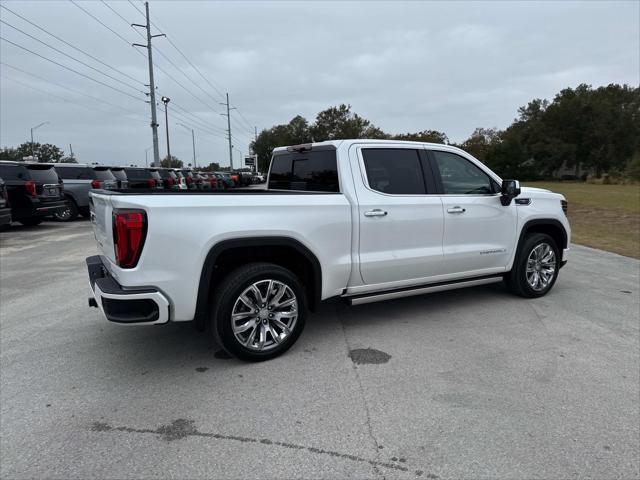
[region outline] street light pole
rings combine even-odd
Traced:
[[[191,131],[192,138],[193,158],[193,165],[194,169],[197,166],[196,161],[196,157],[195,138],[194,129],[187,126],[181,123],[176,123],[184,128]]]
[[[166,131],[167,153],[167,158],[170,162],[171,157],[170,150],[169,134],[168,119],[168,105],[170,101],[170,97],[163,96],[161,100],[164,104],[165,108],[165,121]]]
[[[44,125],[49,123],[49,121],[45,121],[33,127],[32,126],[30,130],[31,138],[31,156],[33,159],[34,155],[34,139],[33,132]]]

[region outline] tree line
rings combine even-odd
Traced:
[[[260,171],[267,171],[273,148],[278,146],[299,144],[329,140],[364,138],[406,140],[447,144],[461,148],[485,163],[503,177],[527,180],[556,177],[562,169],[566,177],[580,177],[590,173],[600,176],[604,174],[628,175],[640,179],[640,88],[616,84],[595,88],[583,83],[576,88],[565,88],[551,100],[535,99],[518,109],[518,116],[504,131],[493,128],[477,128],[470,137],[459,144],[451,143],[444,132],[428,129],[411,133],[391,134],[383,131],[369,120],[353,112],[350,105],[341,104],[319,112],[313,123],[298,114],[290,122],[263,130],[251,145],[254,152],[258,154]]]

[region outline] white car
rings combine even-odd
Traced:
[[[352,305],[503,281],[517,294],[529,298],[544,296],[553,286],[569,252],[570,231],[564,196],[546,190],[520,187],[516,180],[502,180],[482,163],[461,150],[447,145],[381,140],[340,140],[274,149],[265,191],[255,189],[185,193],[166,191],[136,193],[101,191],[91,192],[91,216],[100,254],[87,259],[93,296],[89,304],[99,307],[108,320],[120,323],[163,324],[169,322],[194,321],[199,327],[208,329],[228,352],[245,360],[265,360],[281,354],[291,346],[302,332],[308,309],[314,310],[321,301],[338,296]]]

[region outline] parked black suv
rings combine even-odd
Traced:
[[[8,202],[8,195],[6,187],[4,182],[2,178],[0,178],[0,227],[11,224],[11,210],[10,206]]]
[[[128,186],[129,189],[163,189],[164,185],[161,177],[156,169],[136,167],[125,167],[125,171],[129,183]]]
[[[4,180],[10,202],[12,219],[28,226],[37,225],[42,222],[45,216],[52,215],[66,206],[62,183],[51,164],[28,163],[7,161],[0,161],[0,176]]]

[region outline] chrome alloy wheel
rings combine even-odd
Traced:
[[[556,271],[556,257],[555,252],[551,246],[547,243],[541,243],[532,250],[527,259],[526,274],[526,278],[529,285],[533,290],[539,292],[544,290],[549,286],[553,279]]]
[[[290,287],[279,281],[271,279],[265,279],[254,283],[244,290],[236,300],[232,309],[231,324],[234,335],[240,344],[249,349],[257,351],[268,351],[276,347],[288,338],[295,326],[298,316],[298,302],[296,296]]]

